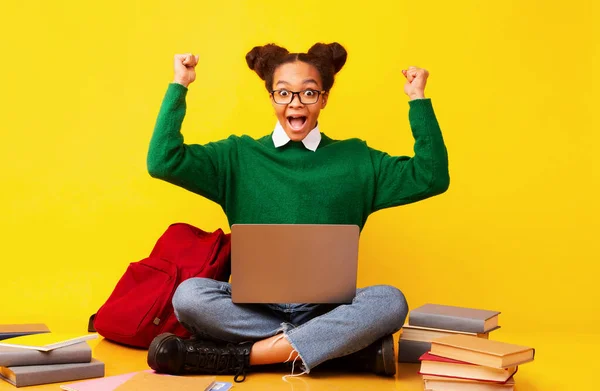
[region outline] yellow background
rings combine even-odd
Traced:
[[[262,82],[246,65],[243,57],[253,46],[275,41],[293,51],[306,51],[313,43],[339,41],[350,54],[334,85],[328,107],[321,115],[321,129],[333,138],[359,137],[392,154],[413,153],[401,69],[415,64],[431,71],[426,93],[432,99],[450,153],[451,187],[445,194],[420,203],[375,213],[368,221],[361,238],[359,284],[391,283],[404,291],[412,308],[428,302],[500,310],[502,331],[524,335],[550,331],[558,340],[574,333],[593,334],[600,319],[597,263],[600,258],[598,190],[600,126],[591,111],[598,106],[598,7],[592,0],[546,1],[329,2],[308,0],[299,2],[265,1],[96,2],[4,1],[0,14],[1,158],[2,188],[0,194],[1,246],[0,323],[45,322],[52,328],[82,330],[88,318],[104,301],[129,263],[144,258],[170,222],[184,221],[210,231],[228,225],[220,208],[193,194],[149,177],[145,165],[146,151],[161,100],[172,75],[172,55],[189,51],[200,54],[199,78],[190,88],[184,131],[186,141],[203,143],[237,133],[259,137],[272,130],[275,118]]]

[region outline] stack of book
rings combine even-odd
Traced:
[[[516,345],[464,335],[457,334],[436,339],[431,342],[431,350],[420,357],[421,363],[420,373],[423,377],[424,389],[430,391],[513,391],[515,383],[514,377],[519,365],[532,361],[536,351],[530,347]]]
[[[488,340],[490,332],[499,328],[498,316],[501,312],[436,304],[426,304],[409,312],[408,324],[404,325],[398,343],[398,361],[406,363],[420,363],[419,358],[431,349],[431,342],[438,338],[453,335],[466,335]]]
[[[28,386],[85,379],[104,376],[104,363],[93,358],[91,348],[86,341],[92,339],[97,338],[97,334],[61,334],[45,331],[0,340],[0,378],[18,387]],[[10,325],[14,326],[25,326],[23,325]]]

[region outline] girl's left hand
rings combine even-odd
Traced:
[[[407,80],[404,86],[404,92],[408,95],[411,100],[416,99],[425,98],[424,91],[429,73],[427,70],[413,66],[409,66],[408,70],[402,70],[403,75],[405,76]]]

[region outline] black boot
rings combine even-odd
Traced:
[[[389,335],[378,340],[374,343],[359,351],[349,355],[327,361],[317,366],[315,369],[348,371],[359,372],[371,372],[383,376],[393,376],[396,372],[396,362],[395,358],[393,336]]]
[[[149,348],[147,361],[149,366],[157,372],[171,374],[235,374],[234,382],[242,382],[246,378],[246,372],[250,368],[249,357],[253,342],[247,342],[239,344],[221,343],[196,339],[192,338],[185,340],[171,333],[164,333],[154,338]]]

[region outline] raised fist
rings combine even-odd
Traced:
[[[409,96],[411,100],[414,99],[425,98],[424,91],[429,73],[427,70],[413,66],[409,66],[408,70],[402,70],[403,75],[405,76],[407,80],[404,86],[404,92]]]
[[[199,56],[189,53],[187,54],[176,54],[174,58],[174,82],[182,85],[188,87],[196,78],[195,66],[196,66],[198,62]]]

